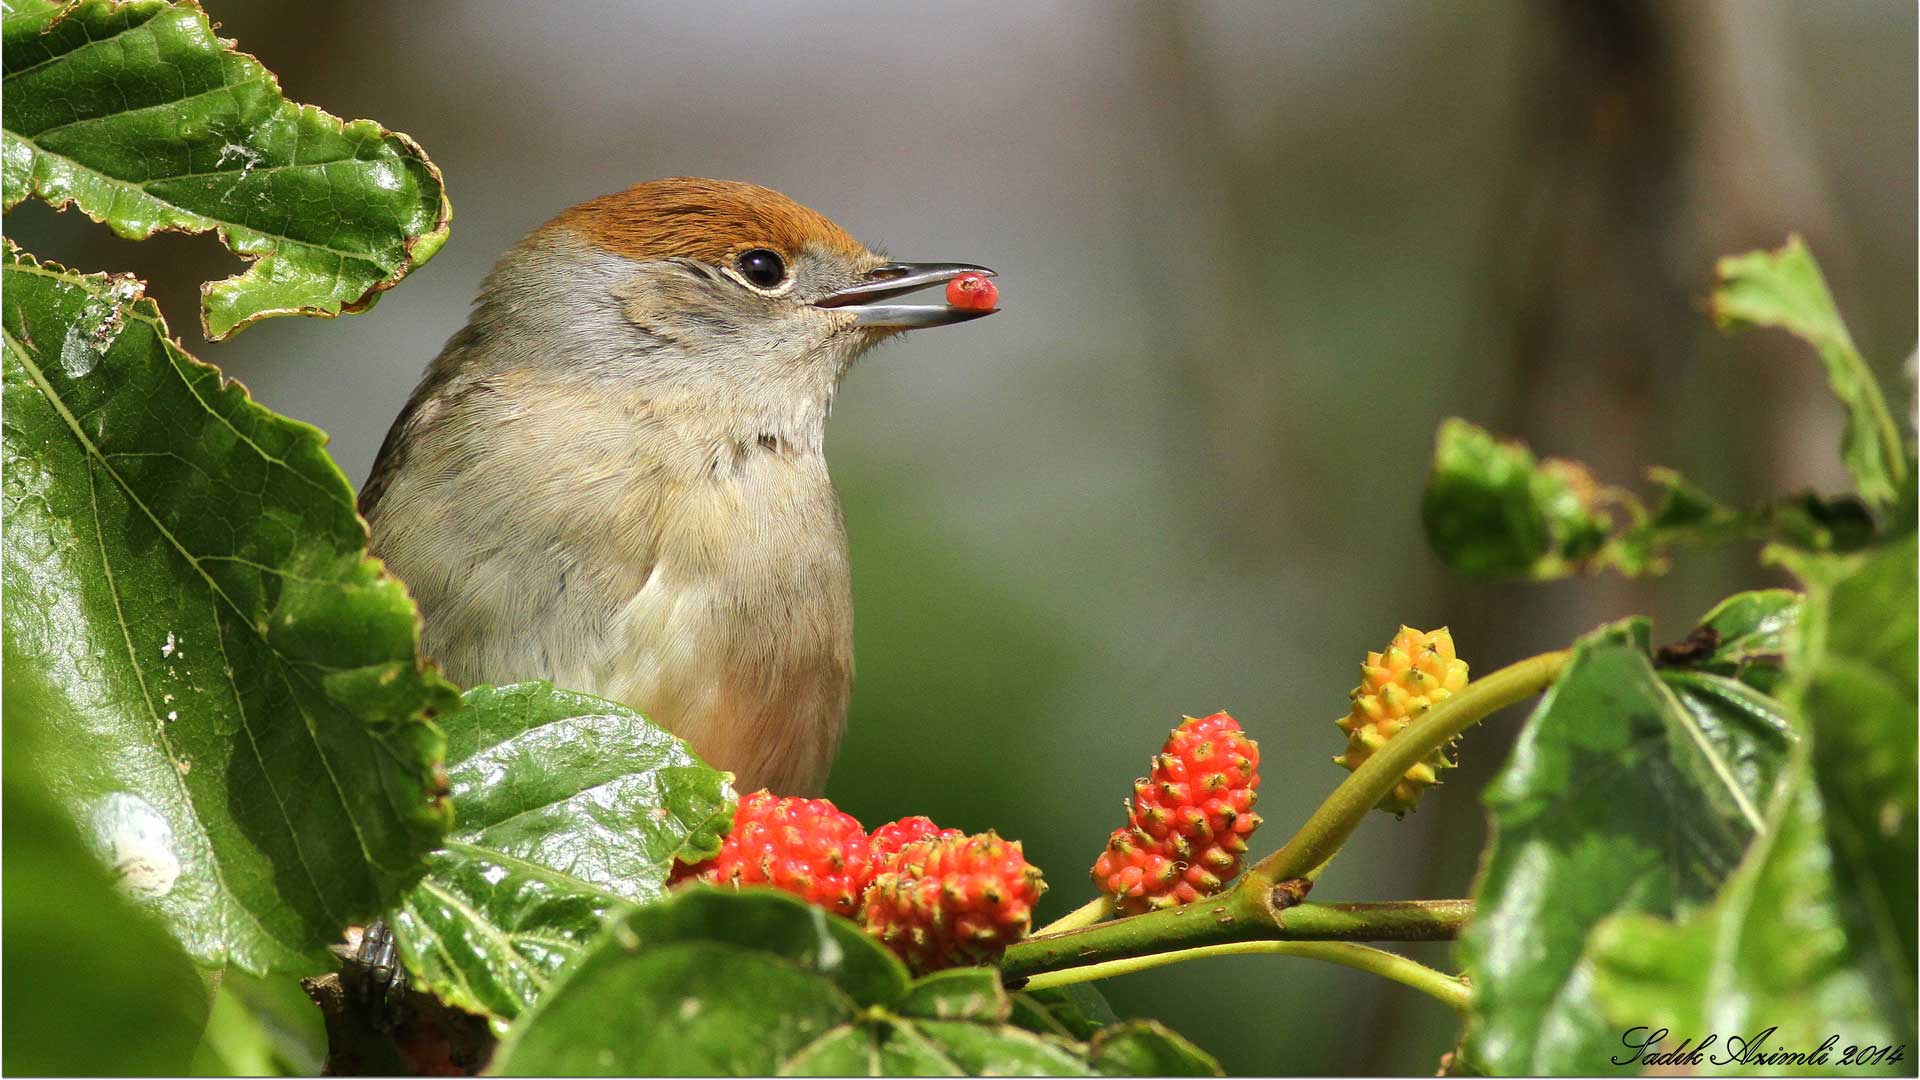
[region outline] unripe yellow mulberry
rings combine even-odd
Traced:
[[[1468,665],[1455,656],[1454,643],[1447,627],[1425,633],[1403,625],[1384,652],[1369,652],[1361,684],[1350,693],[1351,711],[1336,724],[1349,735],[1346,752],[1332,760],[1350,770],[1356,770],[1390,739],[1437,704],[1463,689],[1468,681]],[[1379,804],[1379,808],[1401,816],[1412,809],[1425,789],[1437,783],[1440,771],[1454,766],[1443,746],[1410,768]]]

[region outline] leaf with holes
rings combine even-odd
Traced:
[[[417,614],[403,588],[368,557],[351,490],[312,427],[276,416],[171,342],[156,308],[133,279],[76,273],[31,259],[8,244],[3,258],[5,530],[2,534],[7,711],[29,709],[54,726],[38,767],[56,798],[200,963],[253,970],[318,968],[343,925],[372,916],[416,883],[452,816],[435,780],[443,739],[428,715],[457,702],[455,690],[419,659]]]
[[[1710,899],[1754,837],[1793,738],[1778,704],[1724,671],[1756,672],[1766,663],[1759,658],[1784,620],[1785,594],[1755,594],[1747,601],[1718,607],[1690,640],[1722,642],[1687,658],[1703,667],[1655,667],[1648,656],[1646,623],[1637,619],[1604,629],[1578,644],[1572,661],[1531,716],[1509,760],[1484,795],[1495,832],[1475,888],[1478,912],[1460,948],[1475,989],[1466,1049],[1475,1064],[1494,1074],[1594,1072],[1619,1051],[1618,1030],[1607,1025],[1594,1004],[1591,969],[1583,955],[1589,932],[1613,912],[1673,912]]]
[[[461,708],[446,719],[449,775],[459,816],[456,828],[432,859],[430,873],[392,917],[404,958],[417,979],[455,1005],[504,1021],[518,1015],[544,992],[556,972],[600,932],[607,917],[630,903],[660,898],[676,855],[695,862],[714,853],[731,822],[731,794],[723,774],[702,764],[681,741],[619,704],[534,682],[501,688],[482,687],[467,691]]]
[[[445,241],[451,214],[438,171],[411,139],[364,120],[348,122],[284,99],[272,73],[216,36],[205,13],[193,2],[11,0],[4,16],[4,94],[0,96],[5,208],[34,194],[57,206],[73,205],[126,238],[141,239],[157,230],[216,231],[233,252],[256,262],[242,275],[203,286],[203,320],[208,338],[221,338],[263,317],[297,313],[329,316],[371,308],[379,294],[429,259]]]
[[[913,982],[897,959],[853,924],[772,889],[729,891],[701,886],[624,914],[556,984],[552,992],[514,1026],[489,1068],[496,1075],[1219,1075],[1215,1061],[1157,1023],[1134,1021],[1107,1026],[1084,1042],[1062,1034],[1037,1032],[1009,1023],[1014,1007],[991,969],[943,972]]]

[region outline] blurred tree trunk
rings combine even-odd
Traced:
[[[1538,59],[1531,133],[1514,173],[1512,220],[1529,242],[1520,261],[1504,267],[1505,309],[1515,314],[1513,358],[1524,392],[1507,427],[1546,453],[1585,460],[1609,481],[1634,483],[1650,464],[1707,462],[1721,471],[1708,481],[1732,498],[1755,498],[1830,478],[1839,418],[1820,391],[1821,376],[1792,341],[1765,335],[1741,339],[1735,358],[1714,354],[1703,309],[1717,255],[1780,243],[1790,231],[1802,232],[1839,270],[1844,246],[1834,242],[1809,137],[1795,109],[1779,54],[1777,11],[1761,5],[1660,3],[1655,0],[1561,0],[1534,9]],[[1558,591],[1536,594],[1541,617],[1551,608],[1561,629],[1579,631],[1624,612],[1652,610],[1654,584],[1615,582],[1579,591],[1575,605]]]
[[[1509,237],[1488,237],[1496,310],[1513,314],[1510,369],[1523,388],[1510,416],[1484,418],[1548,454],[1585,460],[1609,481],[1638,485],[1650,464],[1675,464],[1730,500],[1760,499],[1798,487],[1841,484],[1836,458],[1840,417],[1802,345],[1780,334],[1752,334],[1724,343],[1704,311],[1718,255],[1780,244],[1791,231],[1805,235],[1836,282],[1850,278],[1849,249],[1827,209],[1821,171],[1782,56],[1779,9],[1727,2],[1675,4],[1646,0],[1562,0],[1527,9],[1534,58],[1529,127],[1514,164],[1508,204],[1521,258]],[[1675,602],[1676,582],[1628,581],[1610,576],[1567,585],[1502,589],[1512,640],[1490,644],[1506,657],[1550,646],[1627,614],[1660,612],[1656,635],[1675,640],[1688,628],[1676,621],[1702,613]],[[1504,760],[1517,724],[1505,723],[1469,740],[1456,784],[1462,792],[1481,790]],[[1685,568],[1696,592],[1715,597],[1766,580],[1766,572],[1751,564],[1703,559]],[[1477,799],[1436,799],[1440,834],[1463,838],[1483,826]],[[1453,849],[1431,863],[1431,887],[1446,891],[1476,855]],[[1486,587],[1458,580],[1446,586],[1449,609],[1486,601]]]

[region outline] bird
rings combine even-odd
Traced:
[[[706,763],[732,773],[737,788],[804,796],[821,794],[845,726],[853,676],[853,613],[846,528],[825,455],[825,427],[843,377],[861,354],[903,331],[957,324],[997,311],[887,301],[991,269],[964,263],[899,263],[861,243],[825,216],[771,189],[744,182],[677,177],[648,181],[566,209],[511,248],[487,275],[466,324],[448,340],[393,423],[358,499],[374,555],[408,587],[422,614],[422,650],[460,685],[538,680],[622,703],[685,740]]]

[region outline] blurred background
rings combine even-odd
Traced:
[[[1425,549],[1417,511],[1433,430],[1456,413],[1631,485],[1660,463],[1735,501],[1811,486],[1840,490],[1839,415],[1810,356],[1783,335],[1720,336],[1702,315],[1715,256],[1807,236],[1863,349],[1906,401],[1903,362],[1916,347],[1916,25],[1912,3],[1040,3],[663,5],[205,1],[227,33],[277,73],[290,98],[412,133],[444,171],[455,209],[453,238],[434,262],[359,318],[269,320],[218,346],[197,334],[197,283],[239,268],[210,238],[163,235],[137,245],[31,202],[10,215],[6,231],[33,251],[84,269],[138,270],[191,350],[245,382],[265,405],[322,426],[356,486],[423,367],[455,329],[492,260],[560,208],[646,178],[685,173],[757,181],[792,195],[900,259],[979,261],[1000,271],[1004,313],[870,353],[845,385],[829,438],[854,556],[859,666],[852,725],[828,794],[870,824],[910,812],[1022,839],[1053,882],[1046,918],[1092,896],[1084,874],[1159,741],[1182,714],[1229,708],[1263,745],[1262,850],[1278,845],[1344,774],[1330,760],[1358,662],[1400,625],[1450,625],[1476,673],[1553,646],[1614,617],[1646,612],[1670,640],[1725,592],[1781,581],[1746,549],[1683,556],[1664,580],[1492,586],[1451,577]],[[1393,984],[1304,960],[1252,958],[1192,964],[1104,984],[1119,1013],[1162,1018],[1240,1073],[1433,1072],[1455,1025],[1442,1006]],[[1455,780],[1402,823],[1378,814],[1321,881],[1316,900],[1465,896],[1486,834],[1476,793],[1502,761],[1516,726],[1510,716],[1471,735]],[[1415,952],[1451,966],[1445,945]]]

